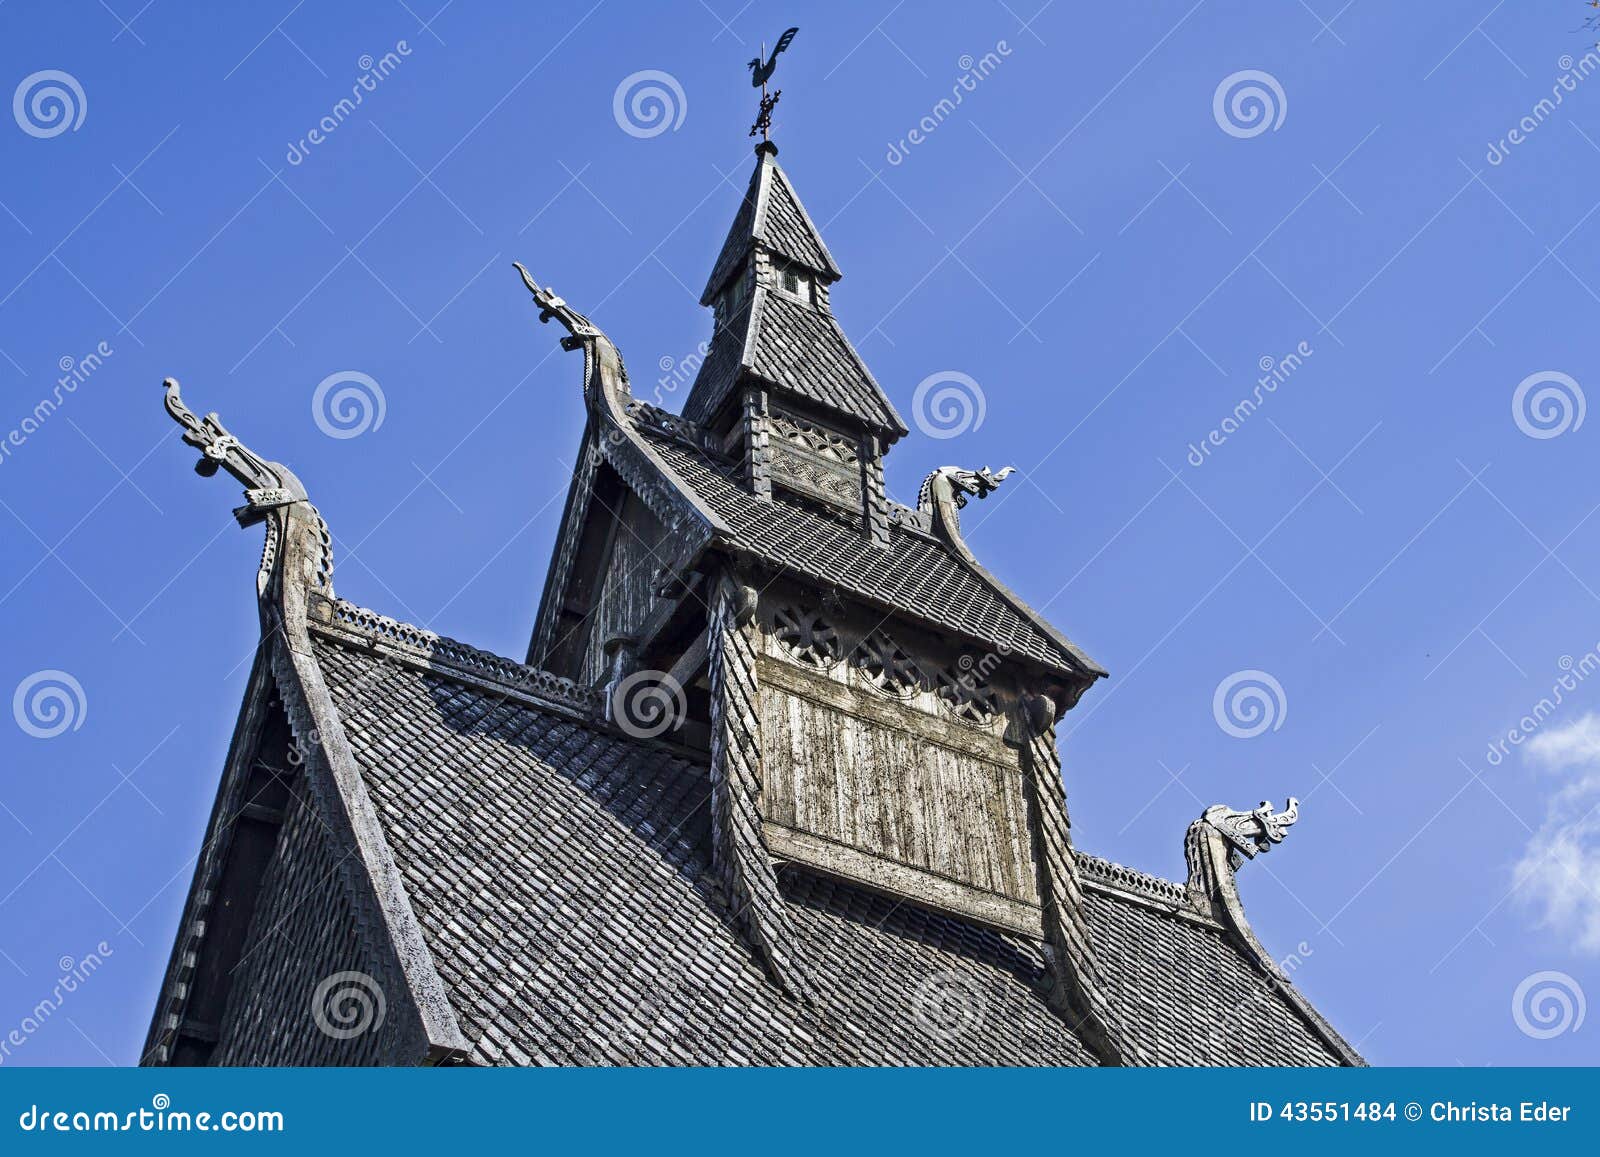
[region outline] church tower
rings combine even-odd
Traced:
[[[585,462],[569,503],[527,661],[603,690],[616,724],[703,751],[710,762],[715,820],[713,859],[749,937],[784,990],[805,994],[812,965],[794,948],[776,874],[791,863],[1006,932],[1042,938],[1048,947],[1055,1004],[1108,1060],[1137,1060],[1097,987],[1054,740],[1054,725],[1104,670],[981,566],[960,535],[960,509],[990,493],[1011,471],[942,467],[923,480],[915,507],[892,502],[884,488],[883,455],[909,430],[833,315],[830,297],[842,274],[768,141],[760,143],[747,190],[701,296],[714,318],[709,352],[678,416],[632,397],[620,357],[594,326],[529,278],[537,304],[570,330],[569,342],[592,341]]]
[[[889,508],[883,485],[882,454],[908,429],[832,315],[828,291],[841,274],[777,160],[777,145],[762,142],[744,199],[715,263],[700,304],[713,308],[714,334],[707,357],[684,405],[684,417],[719,433],[742,463],[744,480],[754,495],[768,499],[774,485],[796,496],[825,504],[858,524],[865,538],[881,547],[889,547]]]

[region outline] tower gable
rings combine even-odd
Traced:
[[[744,390],[752,385],[771,390],[775,398],[791,397],[843,431],[874,435],[885,448],[908,429],[833,317],[829,294],[841,274],[777,161],[775,145],[763,144],[747,191],[709,279],[701,304],[713,307],[714,333],[706,358],[684,404],[684,417],[724,433],[740,416]]]

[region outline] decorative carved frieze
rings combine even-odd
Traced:
[[[905,697],[926,688],[928,681],[921,668],[886,631],[878,629],[865,636],[854,648],[851,658],[852,666],[863,674],[873,686],[891,695]]]
[[[806,494],[856,510],[863,509],[861,445],[856,438],[819,422],[773,406],[768,415],[774,480]]]
[[[855,465],[859,460],[859,446],[856,440],[820,424],[774,407],[771,413],[772,431],[774,436],[802,450],[819,457],[833,460],[845,465]]]
[[[940,668],[936,675],[936,690],[940,699],[951,713],[959,718],[979,723],[985,723],[991,720],[997,712],[996,700],[985,669],[991,656],[979,660],[970,655],[962,655],[956,663]]]
[[[861,507],[861,485],[858,468],[844,467],[795,452],[787,443],[776,443],[771,448],[773,481],[805,494],[854,509]]]
[[[799,607],[781,607],[776,610],[774,620],[774,635],[790,656],[806,666],[817,668],[831,667],[841,659],[843,651],[837,629],[817,612]]]
[[[835,669],[848,652],[849,662],[837,676],[900,700],[916,700],[922,710],[939,709],[957,721],[990,727],[1002,711],[993,678],[1001,663],[999,656],[964,654],[942,665],[935,659],[920,656],[881,623],[862,634],[841,632],[834,620],[802,603],[779,603],[770,612],[769,626],[782,654],[804,666],[825,671]]]
[[[448,668],[453,672],[600,718],[604,706],[601,692],[583,687],[550,672],[519,663],[361,607],[341,598],[327,601],[326,620],[315,628],[359,636],[372,646],[382,644],[398,652],[409,653],[426,665]]]

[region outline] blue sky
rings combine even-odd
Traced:
[[[1589,47],[1580,4],[1241,3],[837,5],[421,4],[220,6],[201,20],[172,2],[12,3],[0,9],[0,80],[25,90],[0,133],[0,429],[0,693],[27,689],[0,734],[0,1037],[22,1023],[65,968],[107,945],[104,965],[3,1063],[129,1063],[138,1055],[258,632],[252,591],[260,534],[232,526],[233,487],[197,478],[159,399],[166,374],[262,454],[292,464],[333,529],[341,595],[509,656],[523,654],[582,421],[578,367],[537,324],[510,261],[522,260],[618,341],[641,394],[710,334],[696,298],[749,175],[752,97],[743,63],[793,21],[802,29],[779,69],[781,159],[845,273],[832,298],[844,326],[903,414],[930,374],[965,373],[983,397],[983,418],[949,439],[912,434],[887,459],[889,486],[904,501],[934,465],[1017,465],[1020,474],[965,519],[978,555],[1112,671],[1062,726],[1069,795],[1079,845],[1138,868],[1181,877],[1183,828],[1205,805],[1300,797],[1303,817],[1283,846],[1239,873],[1255,928],[1328,1017],[1376,1063],[1563,1064],[1600,1062],[1599,1037],[1560,1009],[1600,990],[1600,723],[1600,518],[1593,464],[1600,419],[1582,423],[1600,275],[1600,79],[1569,72]],[[319,382],[351,370],[378,384],[384,415],[356,437],[328,437],[313,405]],[[613,104],[623,79],[650,69],[673,78],[674,128],[625,132]],[[1268,694],[1264,729],[1213,701],[1242,671]],[[387,52],[395,62],[318,144],[307,135]],[[54,84],[76,108],[68,129],[26,98]],[[49,686],[66,687],[70,723],[47,717],[25,707]],[[104,343],[43,423],[23,421]],[[1266,94],[1265,121],[1226,99],[1241,84]],[[935,111],[967,75],[959,107]],[[1295,353],[1270,390],[1256,382]]]

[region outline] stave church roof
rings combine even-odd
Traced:
[[[1029,785],[1028,856],[1040,887],[998,919],[947,901],[953,883],[891,864],[892,887],[767,845],[730,815],[730,671],[753,679],[761,664],[728,658],[730,600],[707,607],[702,590],[734,573],[774,574],[956,646],[990,648],[1044,691],[1018,703],[1013,723],[1054,752],[1053,724],[1105,671],[980,564],[961,537],[958,510],[1006,475],[944,467],[929,477],[914,507],[891,502],[882,488],[881,454],[907,428],[832,316],[827,297],[838,268],[766,142],[705,292],[710,304],[748,277],[746,300],[720,309],[711,353],[680,417],[633,398],[619,353],[596,325],[522,271],[543,319],[560,323],[566,348],[583,351],[589,424],[545,590],[528,666],[380,615],[336,596],[329,530],[292,471],[252,453],[212,415],[197,419],[169,381],[166,404],[208,474],[223,469],[246,487],[238,521],[268,531],[257,583],[263,637],[146,1045],[147,1064],[1097,1065],[1339,1065],[1362,1061],[1281,971],[1244,919],[1233,872],[1282,840],[1299,811],[1209,809],[1184,832],[1185,881],[1166,881],[1078,851],[1070,844],[1060,782]],[[664,657],[710,714],[713,737],[642,732],[618,716],[613,691],[629,655]],[[768,395],[817,435],[796,454],[856,489],[830,501],[764,458]],[[615,572],[619,528],[654,533],[649,586]],[[584,645],[619,667],[599,674],[556,645],[577,623],[594,637]],[[633,604],[606,593],[617,580],[643,608],[603,639],[596,622]],[[783,268],[811,277],[810,297],[782,289]],[[970,749],[1003,750],[1001,719]],[[944,720],[912,728],[956,735]],[[903,709],[873,701],[872,718]]]

